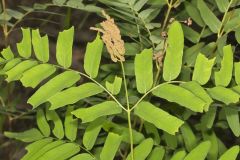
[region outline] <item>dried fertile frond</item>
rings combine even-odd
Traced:
[[[102,12],[102,13],[106,19],[106,20],[100,23],[100,26],[103,28],[99,28],[91,27],[90,29],[98,31],[102,33],[103,33],[102,38],[103,42],[104,42],[111,57],[112,61],[116,62],[119,61],[125,61],[125,60],[124,56],[125,52],[124,42],[121,37],[119,28],[117,26],[114,22],[114,19],[113,19],[103,11]]]

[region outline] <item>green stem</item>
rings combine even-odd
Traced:
[[[130,139],[130,143],[131,153],[130,151],[131,156],[131,160],[134,160],[133,147],[133,135],[132,131],[131,118],[131,110],[128,110],[127,114],[128,120],[129,135]]]
[[[134,160],[133,147],[133,135],[132,131],[131,116],[131,111],[129,101],[127,86],[125,72],[124,66],[122,61],[121,63],[120,61],[122,70],[124,84],[125,92],[126,99],[127,105],[127,112],[128,126],[129,130],[130,146],[131,150],[130,152],[131,156],[131,160]]]
[[[17,25],[21,22],[24,17],[33,12],[31,11],[26,12],[24,15],[23,15],[21,19],[17,20],[14,24],[9,30],[7,33],[7,36],[14,30]]]
[[[157,72],[153,85],[155,87],[158,81],[158,77],[159,79],[161,69],[160,68],[162,67],[158,66],[157,71]]]
[[[127,104],[127,108],[129,111],[130,107],[129,104],[129,100],[127,86],[125,74],[125,71],[124,66],[122,62],[120,62],[122,70],[123,78],[124,85],[125,91],[125,95]]]
[[[172,5],[173,1],[171,0],[169,4],[168,2],[168,8],[163,24],[162,31],[164,31],[166,27],[169,16],[172,8]],[[154,81],[153,86],[154,87],[157,85],[158,79],[160,75],[161,67],[160,66],[157,66],[157,73]],[[164,51],[165,51],[167,46],[166,45],[166,40],[164,43]],[[156,64],[158,65],[158,63]]]
[[[83,29],[81,28],[85,25],[83,24],[86,24],[86,20],[87,22],[89,15],[90,17],[90,13],[86,13],[86,14],[81,21],[82,22],[78,25],[78,29]]]
[[[157,59],[155,60],[157,69],[157,73],[154,80],[153,86],[154,88],[157,84],[160,76],[161,68],[160,64]],[[163,50],[162,54],[164,55],[166,51],[167,48],[167,44],[166,39],[164,39]]]
[[[5,40],[5,44],[6,46],[7,34],[8,30],[6,20],[6,5],[5,0],[2,0],[3,15],[4,20],[3,27],[3,31]]]
[[[199,43],[203,34],[206,27],[207,26],[204,26],[201,31],[199,36],[198,39],[197,43]]]
[[[67,8],[67,12],[65,17],[64,20],[64,29],[66,29],[70,28],[71,17],[72,9],[71,8]]]
[[[15,116],[10,119],[12,120],[16,120],[21,118],[29,114],[31,114],[35,112],[34,110],[29,110],[31,111],[21,113],[20,115]]]
[[[167,24],[168,19],[172,8],[172,0],[171,0],[169,4],[168,2],[168,8],[163,24],[162,31],[164,31]]]
[[[221,37],[224,31],[223,30],[223,26],[227,16],[228,11],[230,8],[233,2],[233,0],[231,0],[229,3],[225,13],[224,14],[223,18],[221,22],[220,28],[219,28],[217,36],[219,40],[220,36]]]

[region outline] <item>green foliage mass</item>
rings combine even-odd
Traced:
[[[218,160],[238,160],[239,146],[237,139],[240,135],[239,112],[240,84],[240,66],[237,57],[240,29],[239,21],[240,15],[239,0],[140,0],[98,0],[96,5],[74,0],[54,0],[49,4],[35,4],[35,8],[43,10],[50,6],[67,7],[98,13],[102,8],[114,19],[125,42],[125,61],[112,62],[104,44],[105,40],[101,33],[97,34],[95,39],[87,44],[83,64],[84,71],[72,69],[72,50],[75,31],[74,26],[62,31],[58,35],[56,46],[55,63],[50,62],[49,42],[48,35],[41,36],[38,29],[22,28],[22,40],[16,44],[17,51],[13,51],[9,45],[1,52],[0,63],[0,73],[7,83],[21,82],[24,88],[31,87],[33,92],[28,98],[27,103],[31,105],[36,119],[36,127],[22,132],[3,132],[6,137],[29,143],[26,147],[27,152],[21,160],[59,160],[63,159],[78,160],[111,160],[115,159],[132,160]],[[0,17],[21,19],[22,13],[10,10]],[[236,140],[236,145],[225,139],[230,135]],[[234,40],[228,42],[228,37]]]

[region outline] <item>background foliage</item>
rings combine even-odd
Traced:
[[[0,116],[1,143],[0,150],[0,159],[81,159],[94,159],[109,160],[114,159],[141,160],[182,160],[203,159],[214,160],[218,159],[225,160],[238,160],[240,128],[239,120],[240,76],[239,50],[240,36],[239,11],[240,0],[119,0],[114,1],[108,0],[87,1],[66,0],[40,1],[34,4],[19,2],[13,5],[11,1],[2,0],[0,20],[2,28],[2,49],[0,61],[1,65]],[[114,42],[112,53],[104,44],[104,35],[110,34],[110,43],[114,41],[118,32],[110,25],[104,28],[101,22],[106,19],[111,22],[111,19],[101,14],[102,9],[113,18],[124,40],[124,61],[113,62],[111,56],[116,55],[123,51]],[[88,30],[90,26],[105,29],[98,32]]]

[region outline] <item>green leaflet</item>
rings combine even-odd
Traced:
[[[68,106],[67,109],[65,117],[64,125],[65,129],[65,133],[66,139],[67,137],[70,141],[74,141],[75,140],[77,136],[78,124],[78,119],[74,119],[72,114],[70,113],[74,110],[74,106]]]
[[[34,51],[37,58],[39,60],[45,63],[48,62],[49,58],[49,47],[48,36],[46,35],[42,37],[41,36],[39,32],[39,29],[35,29],[37,30],[32,30],[32,42]]]
[[[56,148],[50,150],[44,154],[38,159],[40,160],[62,160],[67,159],[71,157],[80,151],[80,147],[77,144],[73,143],[66,143],[61,145],[56,147]]]
[[[5,63],[6,60],[1,57],[0,58],[0,65],[4,63]],[[1,71],[0,73],[1,75]]]
[[[194,43],[198,43],[200,35],[197,31],[193,30],[192,28],[185,25],[183,25],[182,28],[184,33],[184,37],[190,41]]]
[[[189,66],[194,66],[195,64],[196,59],[199,54],[199,53],[204,45],[204,44],[205,43],[201,42],[193,46],[184,50],[183,61],[184,65],[185,63]]]
[[[168,46],[166,52],[166,54],[163,66],[163,77],[165,81],[170,81],[176,79],[180,73],[182,65],[182,61],[184,45],[184,36],[183,31],[181,25],[178,21],[174,21],[170,26],[169,28],[168,35],[168,41],[167,39]]]
[[[66,71],[58,75],[50,80],[45,84],[38,89],[28,100],[28,103],[32,105],[34,109],[35,108],[37,107],[41,104],[45,102],[51,97],[60,91],[71,86],[75,83],[80,79],[80,75],[76,72],[72,71]]]
[[[22,61],[21,60],[20,58],[16,58],[11,60],[2,68],[4,69],[1,69],[0,74],[5,74],[5,72],[11,69]]]
[[[129,135],[129,130],[128,128],[121,125],[119,125],[109,121],[106,121],[103,125],[103,129],[108,132],[112,132],[122,136],[122,141],[123,141],[130,144]],[[139,144],[143,139],[144,141],[144,135],[141,133],[133,129],[132,132],[133,130],[133,144]]]
[[[235,34],[235,38],[239,44],[240,42],[240,28],[239,28],[237,29],[236,29]]]
[[[72,87],[63,91],[57,93],[48,99],[48,100],[51,104],[50,108],[51,110],[59,108],[69,104],[73,104],[77,102],[82,99],[98,94],[104,91],[103,90],[103,89],[99,87],[99,86],[94,83],[89,82],[81,85],[77,87]]]
[[[224,24],[223,30],[227,32],[235,31],[235,37],[238,42],[239,40],[239,36],[237,34],[239,33],[238,29],[239,31],[239,23],[238,21],[240,16],[239,15],[239,10],[232,10],[228,12],[229,21],[228,22]]]
[[[29,58],[31,55],[32,50],[31,41],[31,35],[30,30],[28,27],[27,29],[21,28],[23,37],[21,42],[17,44],[17,47],[19,55],[24,58]]]
[[[136,2],[136,0],[130,0],[129,3],[129,5],[134,5]]]
[[[64,131],[62,122],[60,118],[56,112],[51,110],[47,110],[46,113],[46,117],[49,122],[50,120],[53,121],[54,127],[52,131],[55,136],[59,139],[62,139],[64,136]]]
[[[220,160],[236,160],[237,157],[239,153],[239,147],[240,146],[236,145],[234,146],[229,149],[222,155],[221,156],[219,159]]]
[[[230,103],[235,103],[239,102],[240,95],[230,89],[219,86],[216,87],[207,89],[208,92],[212,98],[222,102],[226,104],[227,105],[232,104]]]
[[[205,156],[206,157],[211,145],[210,141],[205,141],[203,142],[202,142],[189,153],[184,159],[185,160],[192,160],[196,159],[199,160],[205,160]]]
[[[138,104],[138,105],[134,110],[134,114],[137,115],[146,121],[151,123],[155,125],[156,127],[165,131],[173,135],[177,132],[178,132],[179,127],[184,123],[183,121],[173,116],[161,109],[156,107],[150,103],[148,102],[142,102]]]
[[[196,7],[191,3],[187,1],[184,1],[185,8],[188,14],[194,21],[195,22],[200,26],[203,27],[205,25],[200,14],[200,13]]]
[[[71,158],[70,160],[94,160],[94,159],[91,155],[86,153],[81,153],[83,154],[79,154]]]
[[[225,154],[224,153],[225,151],[226,153],[227,149],[224,143],[218,138],[217,137],[218,143],[218,148],[219,146],[218,151],[219,149],[219,155]]]
[[[144,127],[147,135],[151,136],[153,138],[154,142],[154,144],[159,145],[161,140],[160,137],[158,130],[152,123],[149,123],[145,121],[144,123]]]
[[[6,14],[13,17],[14,18],[18,20],[21,19],[23,19],[24,15],[24,14],[16,10],[13,10],[9,8],[6,8]]]
[[[53,0],[53,3],[57,5],[61,6],[68,0]]]
[[[192,70],[191,69],[187,67],[183,67],[179,78],[182,80],[180,81],[190,81],[191,79]]]
[[[194,94],[199,98],[205,102],[206,103],[204,107],[204,111],[208,111],[210,105],[213,101],[212,99],[207,93],[198,83],[194,81],[189,81],[191,82],[187,82],[180,85],[182,87],[188,90]]]
[[[23,132],[10,132],[6,131],[5,130],[4,135],[9,138],[13,138],[24,142],[31,142],[39,140],[43,138],[43,136],[38,129],[34,128],[27,130]]]
[[[206,55],[204,55],[200,53],[201,54],[198,54],[194,68],[193,77],[192,75],[192,80],[194,80],[198,82],[202,85],[206,84],[209,80],[212,72],[212,68],[215,62],[216,57],[210,60],[209,59],[204,56]]]
[[[47,152],[65,143],[65,142],[61,140],[56,140],[58,141],[54,141],[52,142],[47,144],[41,148],[35,153],[30,156],[29,159],[30,160],[37,160],[41,157]]]
[[[138,53],[140,53],[140,45],[137,43],[129,43],[125,42],[124,45],[126,52],[125,50],[125,55],[130,56],[134,56]]]
[[[239,94],[240,94],[240,85],[238,85],[231,88],[234,92],[235,92]]]
[[[116,154],[121,143],[122,137],[116,134],[109,132],[107,138],[105,142],[102,150],[100,154],[100,159],[103,160],[113,160],[115,156],[115,154]]]
[[[116,102],[112,101],[106,101],[104,102],[103,102],[94,106],[87,108],[80,108],[74,111],[72,111],[72,114],[76,116],[78,118],[82,119],[82,123],[90,122],[100,117],[109,115],[118,114],[122,112],[122,109],[120,108]]]
[[[195,112],[203,112],[204,109],[206,105],[206,102],[205,102],[201,99],[188,90],[182,87],[170,84],[160,84],[159,87],[152,92],[153,94],[154,95],[162,98],[168,100],[168,101],[177,103]]]
[[[180,129],[180,130],[182,134],[183,139],[185,144],[185,146],[187,150],[187,151],[191,151],[196,145],[197,144],[197,140],[196,137],[191,128],[187,123],[186,123],[182,125]]]
[[[229,0],[215,0],[216,3],[220,11],[224,13],[225,12],[227,11],[229,3]]]
[[[215,72],[215,83],[218,87],[218,85],[226,87],[227,86],[228,86],[232,78],[233,62],[233,54],[231,46],[232,45],[228,45],[223,48],[223,54],[224,52],[223,58],[221,64],[221,69],[217,72]]]
[[[5,60],[9,60],[14,58],[14,56],[10,47],[9,45],[8,47],[2,50],[1,54]]]
[[[5,73],[8,77],[5,79],[9,82],[19,80],[21,77],[23,72],[34,66],[38,64],[37,61],[27,60],[25,61],[24,61],[18,64],[14,67]]]
[[[20,159],[22,160],[31,160],[31,157],[35,154],[41,149],[45,146],[53,141],[53,139],[51,138],[45,138],[40,140],[39,140],[30,144],[26,147],[24,148],[27,150],[27,154],[23,155],[25,156]]]
[[[101,39],[99,34],[98,33],[94,41],[87,44],[87,46],[84,58],[84,69],[87,74],[92,78],[96,78],[98,74],[99,67],[101,59],[102,51],[103,47],[103,43]]]
[[[158,9],[148,8],[149,9],[142,10],[138,15],[138,17],[144,20],[145,22],[148,21],[148,22],[152,20],[150,19],[153,17],[151,17],[154,12],[156,13],[160,11]]]
[[[152,49],[146,49],[141,52],[141,53],[136,55],[135,57],[134,66],[136,79],[136,83],[138,92],[142,93],[146,93],[149,89],[150,90],[153,84],[153,68],[152,59],[153,53]]]
[[[206,140],[210,141],[211,145],[211,148],[208,153],[207,158],[208,159],[213,160],[217,160],[218,154],[219,145],[218,144],[218,140],[216,135],[214,131],[204,131],[202,132],[203,136],[203,139]]]
[[[65,68],[69,68],[71,66],[72,60],[72,49],[74,34],[74,27],[72,27],[69,29],[59,33],[57,43],[56,52],[56,56],[58,64],[59,64]]]
[[[72,0],[68,0],[66,4],[68,6],[73,8],[82,9],[84,8],[84,3],[83,5],[82,1]],[[63,0],[58,0],[58,1],[62,1]],[[65,1],[67,0],[64,0]]]
[[[235,62],[234,65],[234,71],[235,81],[239,86],[240,84],[240,62]]]
[[[225,107],[224,109],[226,116],[226,117],[228,124],[232,131],[235,136],[238,137],[240,136],[240,130],[239,115],[238,111],[237,106],[234,106],[230,107]]]
[[[140,11],[142,7],[146,4],[148,0],[141,0],[137,1],[134,5],[134,7],[133,7],[135,11]]]
[[[45,79],[49,77],[51,75],[56,71],[56,69],[53,65],[47,64],[40,64],[38,65],[33,67],[28,70],[22,74],[22,78],[20,80],[25,87],[30,87],[34,88],[41,82]]]
[[[107,89],[114,95],[116,95],[120,92],[122,84],[122,78],[117,76],[116,75],[113,83],[111,83],[107,81],[106,82],[105,84]]]
[[[219,62],[222,58],[224,56],[223,49],[227,42],[227,35],[224,35],[218,39],[216,43],[217,45],[217,51],[216,49],[217,54],[216,52],[217,55],[216,55],[218,63],[219,63]]]
[[[40,109],[37,110],[37,116],[36,114],[37,121],[37,125],[40,130],[45,137],[49,137],[50,135],[50,127],[46,119],[45,115],[44,110],[40,108]]]
[[[178,151],[172,156],[170,160],[183,160],[186,155],[186,152],[183,150],[179,150],[181,151]]]
[[[154,148],[148,157],[148,159],[146,160],[163,160],[164,154],[165,154],[165,150],[162,146],[158,146]]]
[[[153,140],[150,138],[146,138],[148,139],[143,140],[139,145],[135,147],[133,151],[134,157],[134,159],[139,160],[145,160],[150,153],[152,149],[153,145]],[[129,154],[126,160],[131,160],[131,154],[133,153],[129,153]]]
[[[216,115],[216,112],[217,108],[215,107],[210,107],[209,111],[202,115],[201,120],[201,124],[202,130],[209,129],[211,129],[213,125]]]
[[[162,138],[165,142],[167,146],[171,149],[173,149],[173,150],[177,148],[178,144],[178,140],[176,136],[174,135],[172,135],[166,132],[163,132],[163,134]]]
[[[204,1],[205,0],[198,0],[197,6],[200,12],[201,16],[203,20],[206,24],[211,30],[212,32],[217,33],[220,29],[221,23],[211,10],[210,10]]]
[[[99,118],[95,120],[88,125],[83,136],[83,145],[87,148],[85,149],[91,150],[93,147],[95,143],[100,131],[102,127],[103,123],[106,120],[103,118]]]

